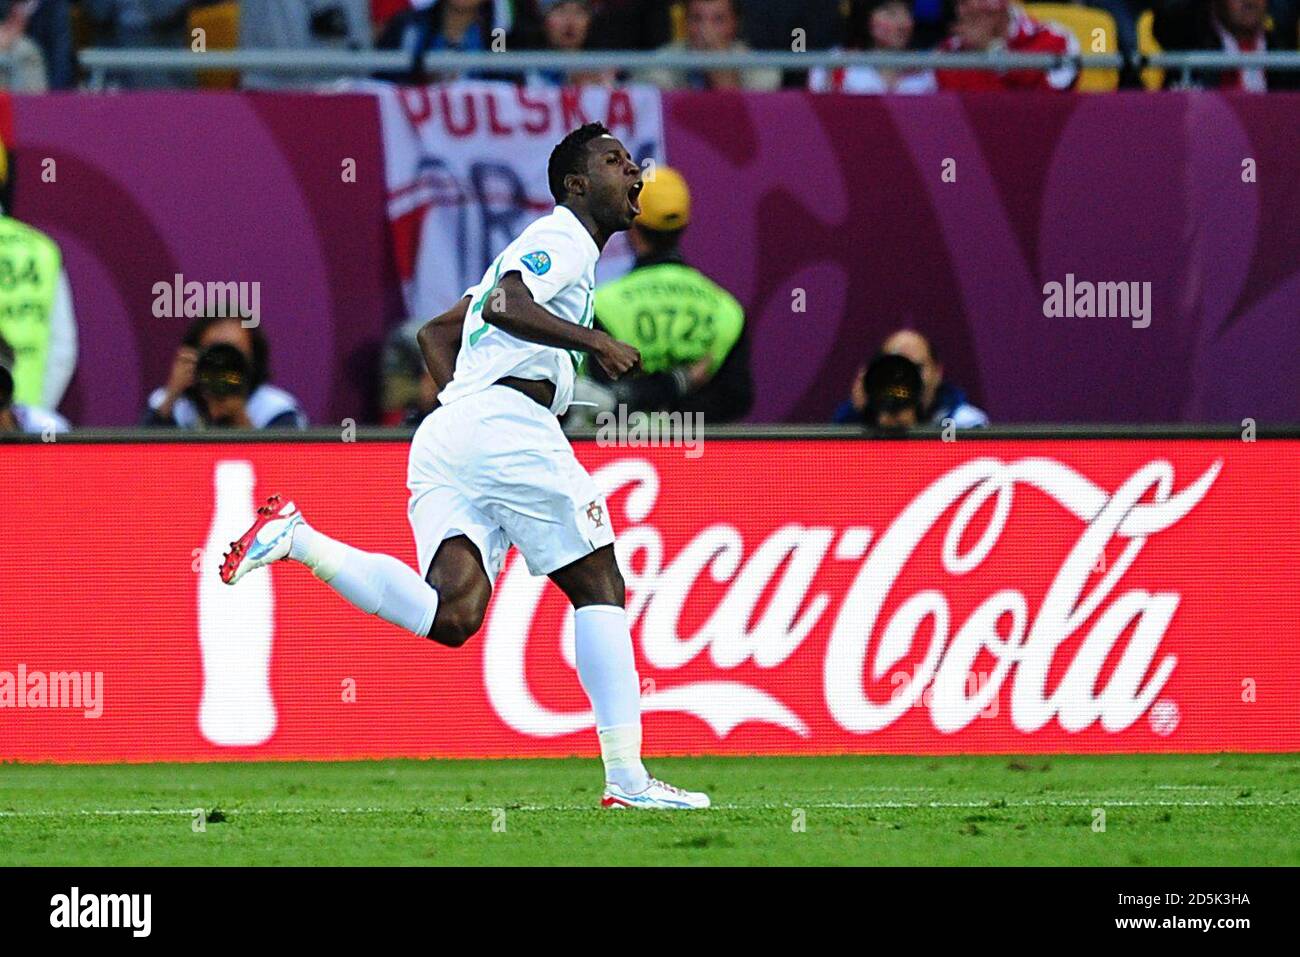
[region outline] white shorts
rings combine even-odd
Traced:
[[[415,537],[421,574],[425,576],[442,540],[463,534],[477,546],[490,581],[495,582],[511,543],[520,550],[532,575],[547,575],[615,541],[605,498],[577,459],[554,414],[514,389],[496,385],[433,410],[419,427],[413,439],[408,466],[408,516]]]

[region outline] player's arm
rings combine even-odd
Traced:
[[[453,307],[423,325],[417,333],[417,340],[427,367],[439,394],[450,381],[454,373],[455,361],[460,345],[463,324],[470,302],[469,297],[464,297]]]
[[[592,355],[610,377],[616,379],[634,369],[641,361],[638,350],[611,337],[605,332],[566,321],[556,316],[535,301],[531,292],[517,271],[511,271],[501,278],[484,303],[482,316],[485,321],[517,338],[547,346],[585,352]]]

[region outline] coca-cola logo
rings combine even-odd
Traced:
[[[1009,686],[1006,713],[1013,728],[1029,734],[1054,721],[1071,733],[1097,724],[1108,733],[1125,730],[1152,707],[1178,664],[1173,653],[1157,657],[1182,595],[1121,582],[1149,539],[1183,520],[1207,494],[1223,467],[1220,459],[1176,494],[1171,462],[1153,459],[1109,492],[1067,465],[1046,456],[1007,461],[979,456],[941,475],[900,510],[883,531],[790,523],[776,528],[748,552],[741,531],[726,522],[704,527],[671,557],[650,517],[661,491],[658,471],[644,458],[619,459],[594,473],[611,502],[623,494],[618,547],[622,567],[639,569],[629,580],[629,620],[639,633],[641,655],[656,674],[668,675],[706,655],[718,676],[669,686],[661,678],[643,699],[643,712],[681,712],[702,719],[720,739],[745,722],[760,722],[809,738],[809,721],[769,688],[728,676],[744,663],[777,670],[819,629],[830,628],[821,669],[826,712],[846,732],[865,735],[886,728],[913,707],[925,707],[936,730],[960,732],[982,713],[995,715],[1003,686]],[[1030,491],[1046,495],[1079,523],[1078,535],[1035,608],[1013,581],[989,593],[961,622],[955,621],[941,580],[902,596],[893,591],[921,539],[932,531],[942,533],[941,568],[951,582],[980,568],[1016,517],[1016,496]],[[590,711],[560,711],[542,705],[529,689],[526,654],[546,580],[529,576],[523,562],[513,560],[502,577],[484,641],[484,679],[491,706],[510,728],[527,735],[546,738],[585,730],[595,723]],[[727,589],[700,626],[682,635],[679,626],[685,601],[704,574]],[[827,591],[809,592],[827,555],[862,561],[838,605]],[[875,699],[863,679],[881,683],[908,654],[920,654],[907,681]],[[572,613],[565,616],[560,650],[573,666]],[[995,663],[975,681],[969,680],[980,657]],[[913,648],[928,622],[929,644]],[[1106,564],[1106,548],[1113,541],[1119,554]],[[1073,657],[1056,660],[1068,641]],[[1049,691],[1049,671],[1061,675]],[[972,520],[987,513],[982,530]]]

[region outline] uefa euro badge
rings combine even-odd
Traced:
[[[586,514],[589,521],[593,523],[595,527],[604,527],[604,510],[602,505],[598,500],[594,500],[587,505]]]
[[[538,250],[521,256],[522,261],[529,270],[535,274],[540,276],[545,274],[549,269],[551,265],[551,259],[547,252]]]

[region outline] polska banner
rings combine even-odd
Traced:
[[[348,88],[373,92],[378,98],[384,149],[389,218],[396,262],[409,316],[428,318],[450,307],[470,285],[478,282],[494,257],[530,222],[554,208],[546,175],[551,149],[571,130],[587,122],[600,121],[621,139],[638,163],[664,162],[661,93],[651,86],[630,86],[621,88],[516,86],[505,82],[466,81],[417,87],[365,82]],[[598,281],[624,271],[632,262],[625,238],[619,235],[608,245],[598,270]]]
[[[1300,749],[1300,695],[1296,695],[1300,511],[1295,502],[1300,440],[1002,440],[892,443],[795,439],[782,441],[710,441],[702,458],[677,449],[575,446],[579,457],[606,491],[625,577],[649,754],[1010,753],[1289,751]],[[227,588],[216,577],[223,547],[249,524],[254,504],[275,490],[292,496],[314,526],[357,547],[414,561],[404,484],[407,442],[270,442],[149,445],[152,469],[140,469],[140,446],[37,444],[8,448],[0,459],[0,485],[38,489],[61,504],[33,521],[24,495],[0,498],[0,528],[22,528],[21,546],[0,551],[0,761],[121,761],[595,755],[594,718],[575,674],[572,614],[561,593],[510,553],[479,636],[455,651],[415,637],[353,608],[296,563],[284,562]],[[197,493],[190,509],[158,509],[158,474]],[[123,561],[120,529],[150,546]]]

